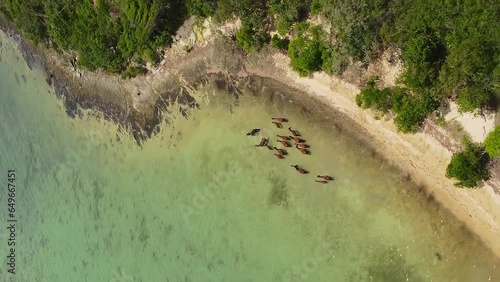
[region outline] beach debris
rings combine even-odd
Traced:
[[[260,129],[256,128],[257,129],[253,129],[245,135],[249,136],[255,136],[259,131],[260,133]]]
[[[283,128],[282,124],[278,122],[271,122],[276,125],[277,128]]]
[[[294,130],[290,127],[288,128],[290,132],[291,132],[293,136],[301,136],[299,132],[295,130]]]
[[[296,171],[302,174],[306,174],[309,173],[309,172],[302,168],[301,168],[297,165],[290,165],[295,168]]]
[[[280,123],[287,122],[288,122],[288,119],[279,117],[272,117],[271,119]]]
[[[259,144],[255,145],[257,147],[262,147],[267,145],[268,141],[268,139],[264,138],[262,138]]]

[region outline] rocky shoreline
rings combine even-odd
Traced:
[[[93,110],[102,114],[108,120],[117,124],[123,129],[128,130],[140,147],[149,138],[158,132],[161,123],[173,109],[174,103],[182,106],[178,109],[183,116],[187,116],[190,109],[198,108],[199,104],[193,95],[196,89],[208,83],[213,83],[218,89],[226,91],[237,96],[243,87],[257,94],[272,84],[271,80],[260,76],[242,72],[242,66],[235,67],[231,62],[221,68],[215,64],[204,61],[201,67],[188,64],[176,68],[177,73],[162,82],[163,90],[155,96],[151,95],[134,105],[133,94],[128,87],[118,93],[107,88],[119,89],[121,84],[127,82],[116,77],[107,75],[107,82],[113,87],[99,87],[98,83],[91,84],[93,77],[86,78],[84,77],[103,74],[91,74],[81,70],[75,70],[61,64],[61,59],[67,59],[66,64],[70,64],[69,58],[48,49],[43,46],[35,46],[21,35],[10,22],[0,17],[0,29],[19,44],[20,49],[26,62],[30,69],[38,68],[45,73],[47,83],[53,85],[57,97],[62,100],[67,115],[71,118],[81,117],[84,110]],[[238,72],[239,76],[229,75],[228,72]],[[238,54],[238,58],[233,61],[242,60],[243,54]],[[275,89],[283,89],[284,85],[275,85]],[[143,95],[138,88],[137,97]],[[287,92],[300,91],[291,88]],[[268,91],[272,100],[273,96],[272,91]]]
[[[169,111],[168,107],[173,101],[194,108],[198,106],[194,98],[183,88],[178,80],[171,80],[169,88],[159,95],[151,108],[147,111],[134,109],[131,105],[129,97],[120,95],[108,88],[96,84],[92,85],[88,80],[82,79],[80,71],[71,70],[53,58],[58,55],[53,50],[49,50],[42,46],[35,46],[21,35],[11,23],[0,15],[0,29],[18,44],[24,59],[30,69],[39,69],[45,74],[47,83],[53,85],[57,97],[62,100],[68,117],[72,118],[81,117],[83,110],[93,110],[103,114],[106,119],[115,123],[124,129],[129,130],[139,146],[159,130],[159,126],[163,118],[163,114]],[[204,74],[191,78],[192,87],[196,87],[207,81],[208,77]],[[120,80],[114,80],[110,88],[119,89]],[[182,107],[181,111],[185,116],[188,110]],[[64,58],[64,54],[59,58]]]

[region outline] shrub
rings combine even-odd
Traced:
[[[374,108],[383,114],[391,110],[396,114],[394,122],[400,131],[404,133],[413,133],[417,131],[420,125],[431,112],[438,108],[439,104],[431,95],[419,96],[411,94],[407,89],[398,87],[388,88],[380,90],[375,87],[373,81],[371,81],[368,86],[363,89],[356,97],[356,102],[359,107],[366,108]]]
[[[121,75],[123,79],[126,79],[134,77],[138,75],[144,74],[147,73],[147,69],[140,66],[135,66],[129,65],[122,73]]]
[[[5,14],[9,19],[13,20],[17,27],[22,30],[27,37],[37,43],[45,39],[47,35],[46,27],[44,24],[44,3],[41,1],[15,0],[6,0],[4,1],[0,1],[1,12]]]
[[[310,24],[309,23],[304,21],[304,22],[297,23],[294,28],[294,30],[295,34],[299,37],[304,35],[309,29],[310,28]]]
[[[298,72],[300,76],[307,76],[313,72],[320,70],[322,63],[322,55],[319,42],[303,37],[299,37],[292,40],[289,45],[288,54],[291,59],[291,65],[294,70]]]
[[[258,50],[262,47],[264,43],[268,41],[267,33],[263,31],[257,31],[253,30],[251,26],[244,24],[241,28],[236,34],[236,40],[239,46],[248,52]]]
[[[414,133],[419,129],[420,125],[430,113],[431,113],[439,107],[439,102],[429,95],[420,96],[412,95],[400,87],[396,92],[393,92],[393,110],[397,115],[394,120],[395,123],[399,130],[404,133]]]
[[[215,12],[215,10],[217,6],[217,1],[215,0],[187,0],[186,3],[186,7],[188,11],[190,14],[199,16],[204,17],[212,16]]]
[[[252,48],[253,42],[253,32],[249,26],[243,25],[236,33],[236,40],[239,46],[245,50],[249,52]]]
[[[368,86],[361,90],[361,91],[356,97],[356,103],[359,107],[366,108],[373,108],[383,113],[384,113],[392,109],[393,103],[392,91],[388,87],[382,90],[376,89],[378,88]]]
[[[312,15],[316,15],[321,13],[322,4],[321,2],[323,1],[319,0],[312,0],[311,4],[310,5],[310,11]]]
[[[285,38],[285,39],[280,38],[279,36],[275,34],[271,39],[271,46],[278,49],[284,50],[288,50],[289,42],[289,40]]]
[[[444,127],[448,124],[447,123],[444,117],[442,116],[438,116],[435,120],[436,125],[438,125],[442,127]]]
[[[445,93],[458,93],[458,98],[457,103],[461,112],[470,112],[486,106],[491,102],[495,88],[494,84],[495,78],[495,68],[499,65],[497,46],[492,40],[481,34],[474,32],[466,37],[462,40],[458,40],[450,46],[451,50],[441,71],[440,76],[441,87]]]
[[[217,22],[221,23],[232,18],[234,16],[235,8],[232,0],[218,0],[217,4],[217,8],[214,15],[214,20]]]
[[[458,187],[465,187],[469,188],[477,186],[478,182],[489,179],[489,173],[487,167],[489,160],[488,156],[480,145],[467,141],[465,150],[454,154],[446,170],[446,177],[458,180],[454,185]]]
[[[329,46],[322,49],[322,64],[321,69],[325,72],[331,75],[341,75],[344,71],[347,66],[347,57],[335,48]]]
[[[293,24],[293,22],[281,18],[277,20],[276,25],[277,30],[278,34],[282,35],[283,36],[287,34],[290,30],[290,29]]]
[[[484,142],[486,152],[488,153],[490,157],[496,157],[500,156],[500,126],[497,126],[493,131],[489,133],[485,141]]]
[[[471,112],[488,104],[493,100],[493,96],[488,89],[484,89],[480,87],[476,86],[468,86],[460,92],[457,100],[458,110],[461,112]]]
[[[288,33],[293,24],[298,21],[301,14],[309,5],[308,0],[305,1],[301,0],[267,0],[267,5],[269,9],[270,14],[276,16],[276,22],[277,30],[280,35],[284,35]]]
[[[171,37],[184,20],[186,15],[186,8],[184,2],[173,0],[136,0],[102,1],[36,0],[8,0],[0,1],[0,5],[7,11],[19,28],[25,31],[27,36],[36,41],[50,41],[52,46],[57,49],[73,51],[78,54],[78,64],[90,70],[102,69],[112,73],[118,73],[133,68],[128,68],[133,58],[139,56],[143,62],[149,61],[153,63],[158,60],[157,49],[170,42]],[[209,5],[207,1],[191,0],[189,5],[193,7],[201,5]],[[215,4],[215,0],[210,1]]]
[[[405,70],[402,75],[402,79],[406,86],[414,90],[423,90],[433,86],[438,76],[443,60],[444,47],[434,38],[428,35],[420,34],[410,39],[405,45],[403,52],[403,57],[405,64]]]

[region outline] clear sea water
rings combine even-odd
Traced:
[[[201,108],[192,112],[188,119],[172,114],[170,124],[164,124],[160,134],[138,147],[133,139],[102,119],[89,116],[70,120],[40,71],[29,70],[15,44],[0,32],[0,165],[3,187],[0,193],[0,216],[3,225],[7,227],[7,169],[15,169],[17,173],[16,216],[18,220],[16,234],[16,276],[7,272],[8,228],[1,228],[0,253],[3,259],[0,268],[0,281],[180,281],[385,281],[500,281],[500,261],[473,235],[445,210],[422,194],[399,172],[371,154],[371,150],[351,137],[313,122],[300,111],[275,106],[260,98],[243,94],[236,107],[231,96],[208,87],[199,90]],[[270,124],[270,116],[284,114],[290,118],[290,125],[300,130],[311,146],[312,155],[306,156],[293,149],[284,160],[279,160],[267,149],[254,147],[262,136],[288,135],[286,129],[277,129]],[[338,179],[326,185],[314,183],[314,175],[320,173],[331,174]],[[311,175],[300,175],[289,166],[296,163],[311,171]],[[247,137],[245,133],[256,126],[262,128],[261,136]]]

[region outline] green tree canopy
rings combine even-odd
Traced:
[[[270,14],[275,16],[277,21],[276,24],[278,33],[281,35],[284,35],[290,31],[290,29],[294,23],[299,21],[301,17],[307,13],[310,4],[310,0],[269,0],[267,4],[269,5]]]
[[[497,126],[493,131],[489,133],[485,141],[484,142],[486,152],[492,157],[496,157],[500,156],[500,126]]]
[[[90,70],[102,69],[112,73],[118,73],[127,70],[131,73],[141,73],[132,69],[146,61],[155,62],[158,58],[157,49],[169,41],[186,16],[186,7],[178,0],[121,0],[111,1],[107,0],[91,1],[63,0],[8,0],[0,4],[13,20],[19,28],[23,30],[28,37],[38,41],[50,42],[56,49],[73,51],[78,54],[78,64]]]
[[[313,72],[320,70],[322,63],[322,53],[320,49],[320,44],[315,40],[304,37],[299,37],[292,40],[289,45],[288,54],[291,59],[291,65],[294,70],[298,72],[300,76],[307,76]]]
[[[455,184],[458,187],[465,187],[469,188],[477,186],[480,181],[487,180],[489,177],[489,173],[487,167],[489,160],[488,156],[480,145],[469,142],[466,142],[466,148],[462,151],[454,154],[446,170],[446,177],[458,180]]]
[[[289,42],[289,40],[287,39],[280,38],[276,33],[271,39],[271,43],[272,47],[283,50],[288,50]]]

